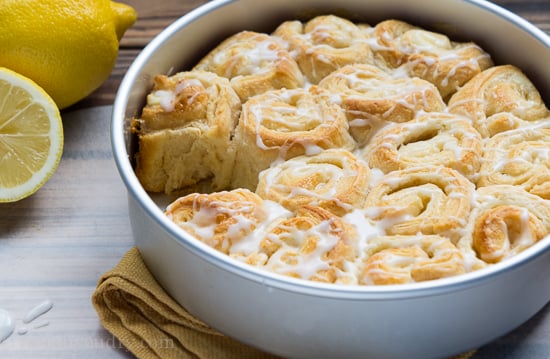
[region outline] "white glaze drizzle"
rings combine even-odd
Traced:
[[[15,327],[15,323],[10,313],[5,310],[0,308],[0,344],[4,341],[11,336],[14,331]]]
[[[174,111],[176,102],[179,94],[185,89],[189,87],[196,87],[204,90],[202,82],[196,79],[191,78],[189,79],[185,79],[178,81],[173,89],[167,89],[157,90],[148,95],[147,101],[149,106],[158,105],[166,112]],[[191,104],[200,92],[198,90],[195,94],[187,99],[187,103]]]
[[[23,322],[28,324],[46,313],[53,308],[53,302],[49,300],[45,300],[37,305],[28,312],[23,319]]]
[[[292,212],[286,209],[278,203],[273,201],[265,200],[263,202],[263,209],[268,216],[262,222],[258,223],[254,231],[251,231],[248,235],[234,243],[230,250],[230,254],[241,254],[248,255],[259,252],[260,243],[268,229],[275,221],[292,217]]]
[[[0,307],[0,344],[11,336],[15,332],[20,335],[24,335],[28,333],[29,329],[27,325],[46,313],[53,308],[53,302],[49,300],[44,300],[26,313],[21,322],[25,325],[19,326],[16,331],[16,325],[15,321],[10,313]],[[39,329],[48,326],[50,322],[42,322],[32,327],[32,329]]]

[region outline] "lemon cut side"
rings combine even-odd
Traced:
[[[55,171],[61,158],[63,147],[63,128],[59,109],[49,95],[33,81],[19,74],[4,68],[0,68],[0,202],[13,202],[29,196],[42,187]]]

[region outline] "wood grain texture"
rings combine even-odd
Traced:
[[[133,244],[128,214],[126,191],[118,175],[111,153],[109,138],[110,109],[119,85],[127,69],[144,46],[166,26],[189,11],[206,2],[202,0],[121,0],[137,9],[139,20],[123,37],[117,64],[108,80],[97,90],[84,100],[63,112],[65,137],[65,148],[60,166],[50,181],[37,194],[16,203],[0,204],[0,308],[9,312],[15,321],[16,332],[0,345],[0,358],[129,358],[133,357],[113,337],[102,328],[91,305],[90,298],[101,275],[113,267]],[[518,329],[478,350],[473,359],[496,358],[550,358],[550,305]],[[550,0],[500,0],[495,2],[525,18],[550,34]],[[52,309],[32,323],[23,323],[25,314],[44,300],[50,300],[55,304]]]

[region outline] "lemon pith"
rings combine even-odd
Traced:
[[[63,146],[63,131],[60,113],[50,96],[34,82],[12,71],[0,67],[0,202],[13,202],[29,196],[37,191],[51,176],[55,172],[61,157]]]

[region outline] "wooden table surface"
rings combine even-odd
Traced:
[[[119,342],[102,328],[92,307],[90,299],[99,277],[118,263],[119,259],[133,244],[128,215],[126,191],[118,175],[112,157],[109,140],[109,113],[117,88],[126,70],[141,49],[168,24],[187,12],[205,2],[201,0],[121,0],[137,9],[139,20],[122,38],[118,62],[110,77],[100,88],[78,104],[63,111],[65,138],[64,154],[58,169],[50,181],[35,195],[16,203],[0,204],[0,315],[8,313],[15,320],[15,332],[0,344],[0,358],[132,358]],[[518,329],[480,349],[473,358],[550,358],[550,306],[548,306]],[[524,17],[550,35],[550,0],[500,0],[495,2]],[[30,323],[24,321],[26,315],[33,309],[43,305],[54,305],[51,309]]]

